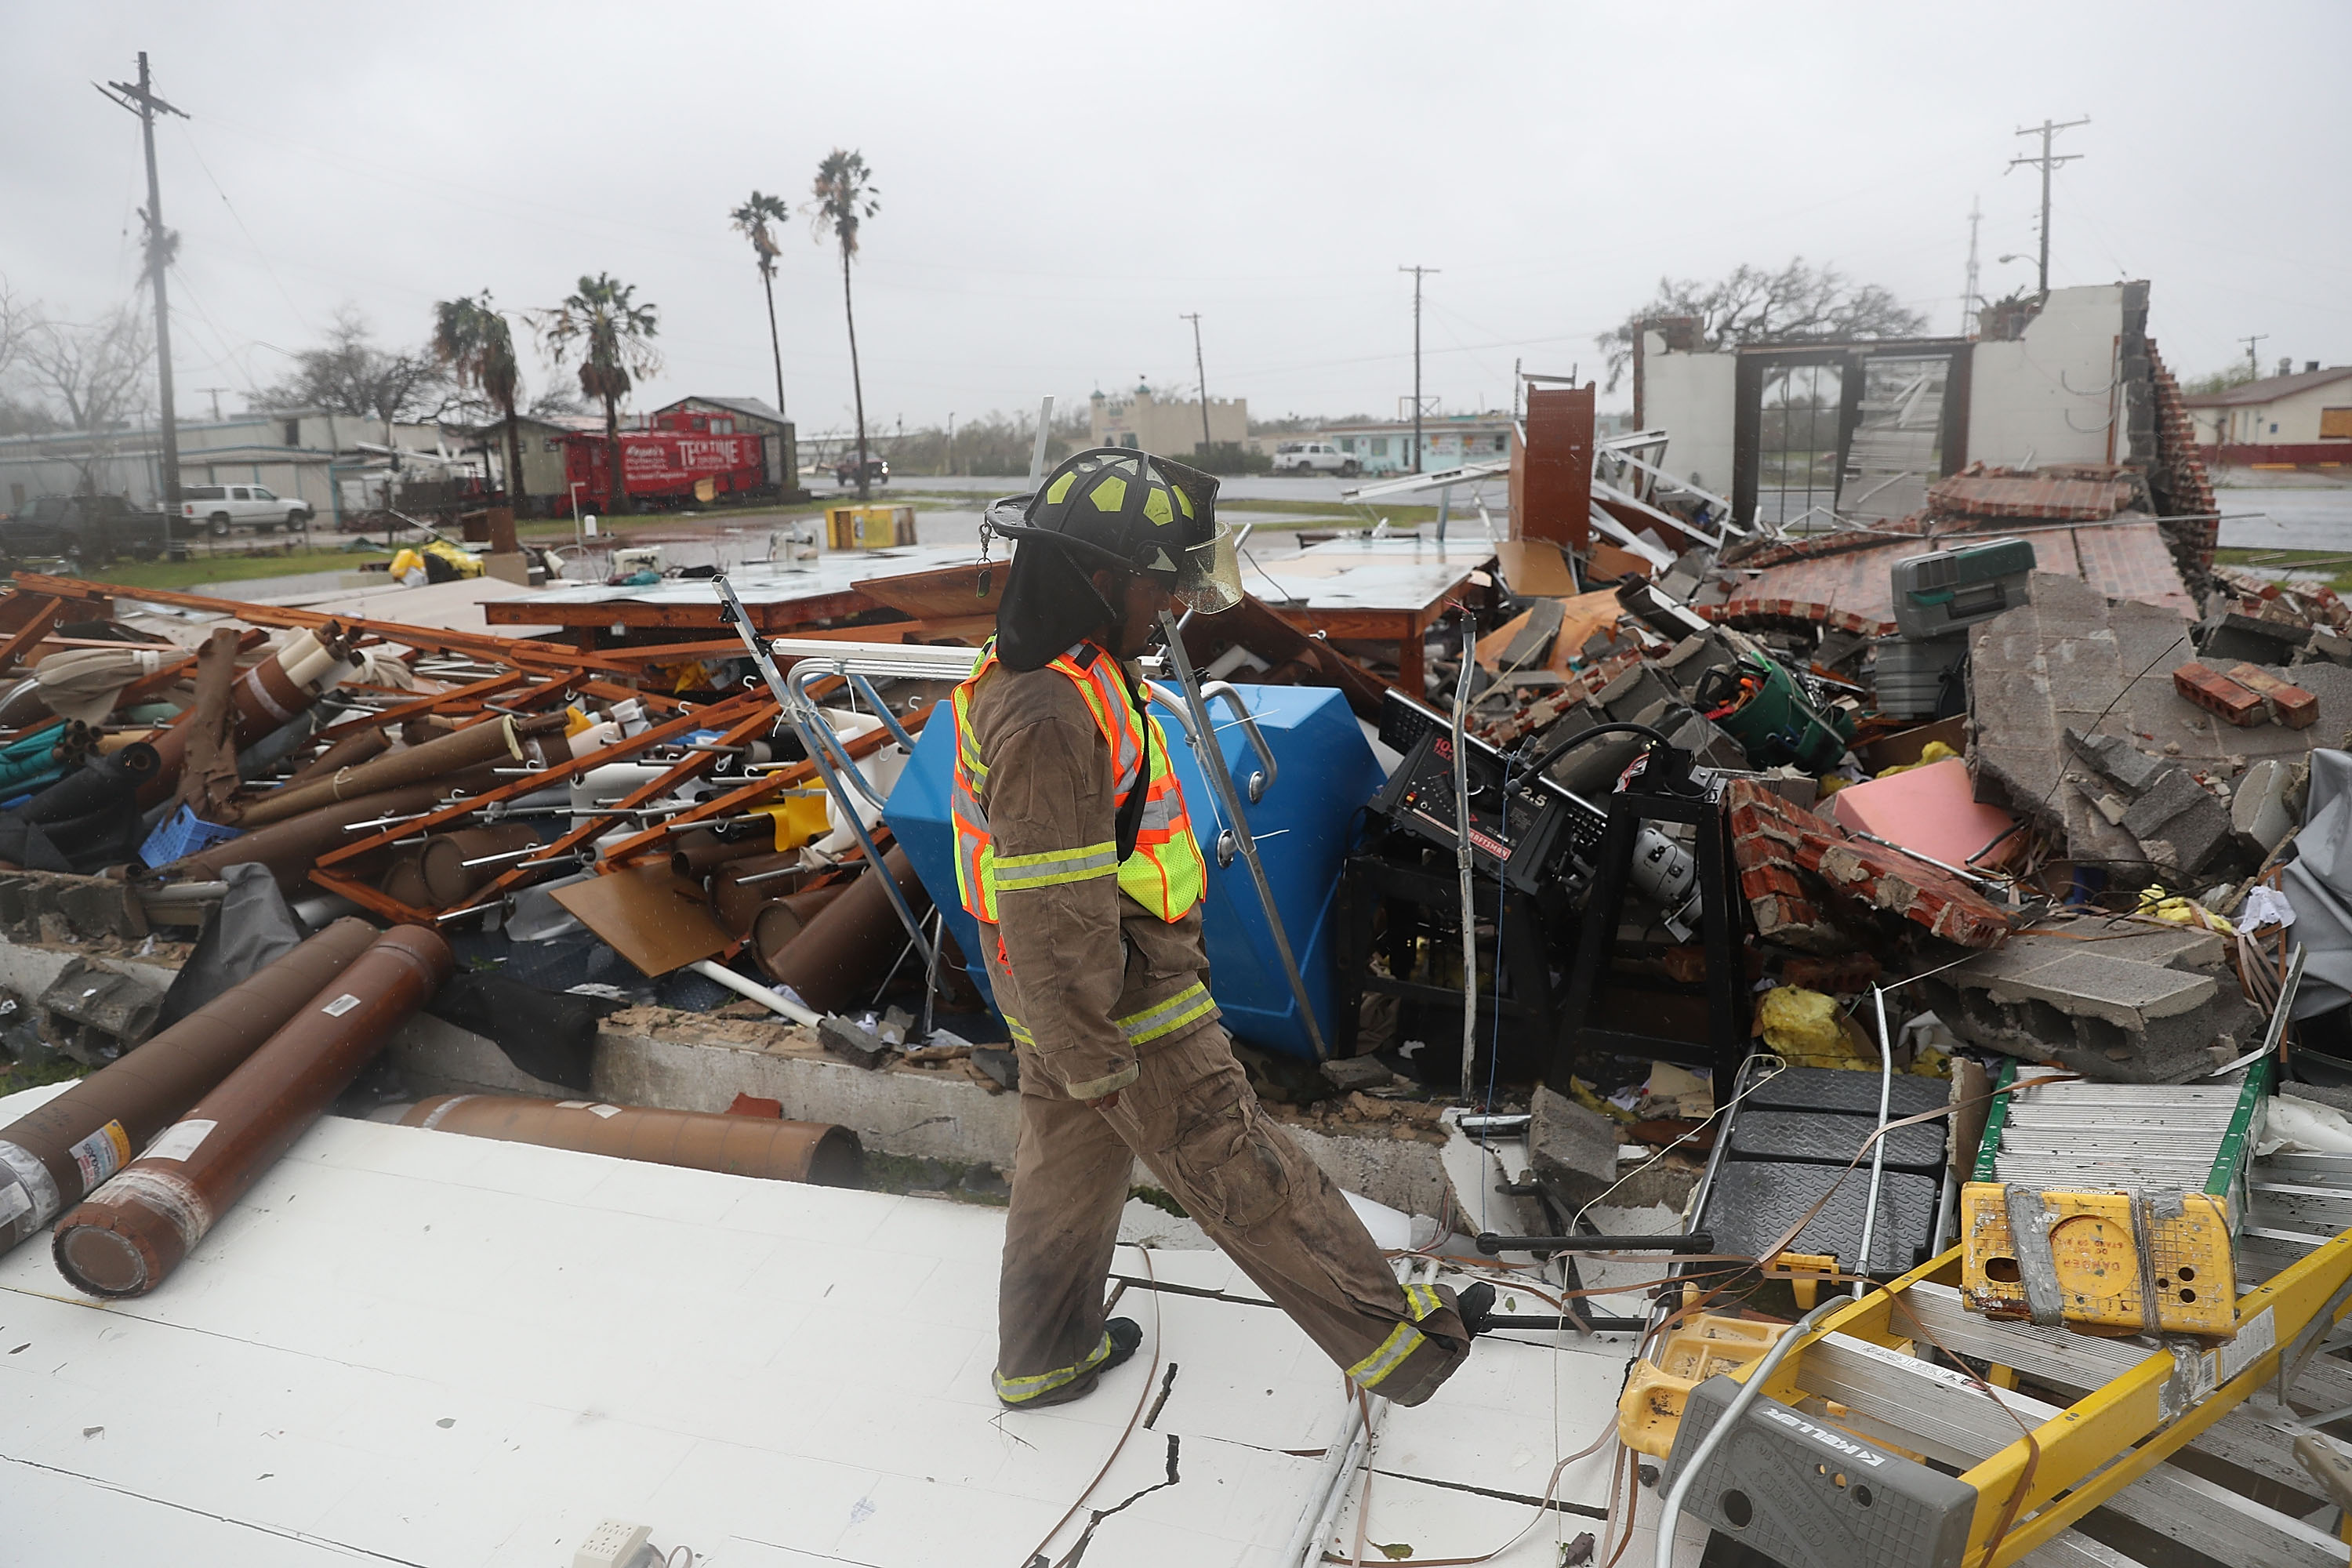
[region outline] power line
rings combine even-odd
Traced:
[[[2055,132],[2091,123],[2087,116],[2074,121],[2054,123],[2046,119],[2039,127],[2020,128],[2014,134],[2021,136],[2040,135],[2042,151],[2038,157],[2014,157],[2008,167],[2034,166],[2041,170],[2041,212],[2039,261],[2039,291],[2046,297],[2050,289],[2049,275],[2052,173],[2057,165],[2080,159],[2083,155],[2054,155],[2051,148]]]

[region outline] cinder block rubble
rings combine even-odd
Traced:
[[[2055,1062],[2087,1078],[2117,1082],[2164,1083],[2186,1081],[2251,1047],[2263,1026],[2262,1015],[2244,1001],[2233,979],[2217,973],[2228,952],[2223,937],[2203,930],[2134,930],[2084,921],[2063,932],[2021,935],[2000,949],[1918,982],[1938,1017],[1971,1044],[2027,1059]]]
[[[1534,1091],[1529,1135],[1530,1160],[1538,1177],[1565,1201],[1579,1205],[1588,1202],[1615,1180],[1620,1135],[1615,1121],[1540,1085]]]

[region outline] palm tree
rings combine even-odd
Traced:
[[[839,245],[843,269],[845,315],[851,355],[857,437],[857,479],[860,501],[870,499],[867,450],[851,289],[851,263],[857,251],[859,226],[878,212],[878,192],[860,153],[835,149],[822,161],[813,185],[814,199],[808,209],[820,244],[829,232]]]
[[[520,389],[520,371],[509,324],[486,289],[479,295],[436,302],[432,349],[438,361],[451,371],[459,386],[475,388],[499,408],[503,416],[506,450],[508,505],[519,509],[524,498],[517,405]]]
[[[616,513],[625,510],[616,408],[633,384],[633,378],[658,374],[661,361],[649,341],[656,335],[656,307],[634,303],[635,288],[604,274],[580,277],[577,290],[554,309],[538,313],[537,324],[542,342],[559,366],[575,351],[580,354],[578,379],[583,395],[604,403],[608,458],[608,510]]]
[[[779,249],[771,234],[769,224],[784,222],[792,214],[783,199],[753,190],[746,203],[730,213],[733,226],[751,241],[766,296],[776,383],[776,406],[781,416],[786,409],[781,365],[781,353],[772,289]]]

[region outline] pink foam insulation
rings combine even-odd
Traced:
[[[1849,786],[1829,797],[1832,818],[1850,831],[1866,832],[1951,866],[1959,867],[2014,825],[2015,818],[2005,810],[1975,801],[1966,763],[1959,758],[1950,758],[1885,777]]]

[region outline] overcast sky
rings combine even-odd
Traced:
[[[818,159],[835,145],[863,151],[882,193],[855,275],[868,424],[885,431],[1150,381],[1189,392],[1194,377],[1188,311],[1200,311],[1212,393],[1246,397],[1253,415],[1392,413],[1412,384],[1411,262],[1443,269],[1426,282],[1425,385],[1450,411],[1509,404],[1512,369],[1593,373],[1595,335],[1648,297],[1661,273],[1701,278],[1801,254],[1889,288],[1948,332],[1957,326],[1972,199],[1981,199],[1983,293],[2032,283],[2036,175],[2003,172],[2024,123],[2092,117],[2060,139],[2053,283],[2152,279],[2151,331],[2184,375],[2221,367],[2262,332],[2261,358],[2352,362],[2352,202],[2346,201],[2352,5],[1843,5],[793,4],[299,4],[0,0],[8,70],[0,105],[0,276],[59,313],[92,317],[135,290],[142,176],[135,120],[90,89],[150,51],[160,93],[193,115],[159,134],[166,219],[184,236],[173,287],[183,417],[273,380],[348,301],[390,342],[422,340],[434,300],[487,288],[509,309],[552,304],[583,272],[611,271],[659,308],[665,365],[638,406],[689,393],[774,395],[753,254],[726,216],[754,187],[803,202]],[[786,236],[777,293],[788,406],[808,434],[845,426],[851,393],[837,257],[799,223]]]

